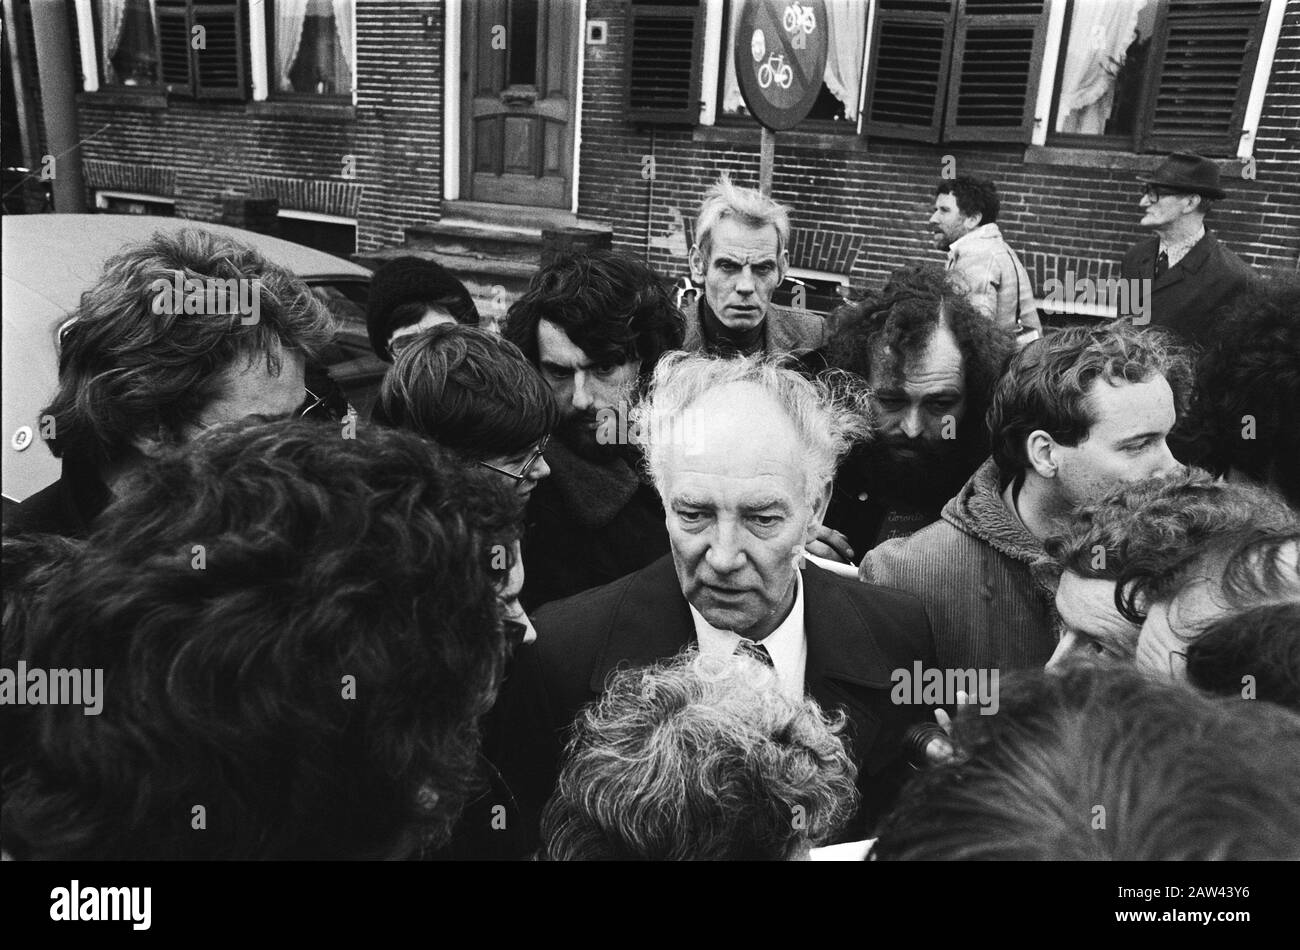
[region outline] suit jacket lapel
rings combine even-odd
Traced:
[[[694,640],[694,626],[687,603],[681,592],[671,555],[666,555],[643,569],[627,587],[624,598],[612,614],[609,628],[605,635],[605,649],[593,670],[589,684],[592,693],[601,694],[609,674],[616,668],[647,665],[676,654]]]

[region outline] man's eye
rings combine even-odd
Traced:
[[[545,372],[548,377],[558,380],[568,379],[571,378],[573,374],[571,370],[565,370],[548,368]]]
[[[760,274],[766,276],[770,274],[774,271],[774,266],[769,264],[760,264],[753,269]]]
[[[679,510],[677,513],[678,518],[683,522],[689,524],[693,524],[697,523],[703,519],[703,513],[696,511],[687,511]]]
[[[877,401],[881,408],[887,411],[896,411],[904,408],[906,404],[905,400],[891,397],[877,397]]]
[[[781,521],[781,517],[777,515],[753,515],[749,517],[752,522],[761,527],[772,527],[776,525]]]
[[[954,403],[950,401],[934,402],[927,403],[928,411],[934,414],[942,414],[949,413],[953,409]]]
[[[620,368],[620,364],[606,364],[598,367],[596,370],[597,375],[603,378],[607,378],[617,373]]]

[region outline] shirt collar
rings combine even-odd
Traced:
[[[950,253],[962,246],[979,240],[1001,236],[997,223],[989,223],[981,225],[950,244],[949,249]]]
[[[1160,249],[1165,251],[1167,255],[1176,252],[1185,252],[1201,241],[1205,236],[1206,232],[1203,224],[1197,233],[1191,237],[1183,241],[1171,243],[1166,243],[1162,237],[1160,240]]]
[[[782,683],[789,686],[793,695],[802,696],[803,686],[802,661],[806,656],[802,571],[796,570],[796,591],[793,606],[784,621],[770,634],[760,641],[772,657],[774,667]],[[711,625],[694,606],[688,603],[701,653],[733,653],[741,636],[732,631],[721,630]],[[797,677],[797,685],[791,682]]]

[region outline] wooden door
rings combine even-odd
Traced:
[[[475,0],[464,4],[463,68],[462,191],[470,200],[568,209],[571,197],[578,2],[574,0]]]

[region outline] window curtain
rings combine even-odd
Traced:
[[[101,42],[103,66],[106,83],[115,83],[119,81],[112,63],[121,42],[125,16],[126,0],[100,0]]]
[[[1150,0],[1090,0],[1075,4],[1061,84],[1056,132],[1081,134],[1102,134],[1113,109],[1117,77],[1129,47],[1135,37],[1140,16]]]
[[[847,120],[853,121],[857,118],[860,80],[866,41],[866,8],[862,0],[825,0],[828,23],[823,25],[828,34],[828,56],[823,79],[829,90],[844,106]],[[739,19],[737,6],[734,2],[730,7],[729,26],[724,58],[726,64],[722,108],[723,112],[737,112],[743,105],[743,98],[738,83],[733,52]]]
[[[337,92],[351,91],[355,86],[355,64],[350,60],[353,56],[355,33],[355,0],[333,0],[334,23],[343,58],[337,70],[340,75],[340,81],[336,88]]]
[[[825,0],[828,37],[828,53],[824,81],[831,93],[844,105],[846,119],[853,122],[857,119],[860,81],[866,40],[866,6],[858,0]]]
[[[304,23],[306,18],[309,0],[276,0],[274,5],[275,21],[275,72],[274,76],[277,90],[289,92],[293,90],[289,73],[295,62],[301,41]]]

